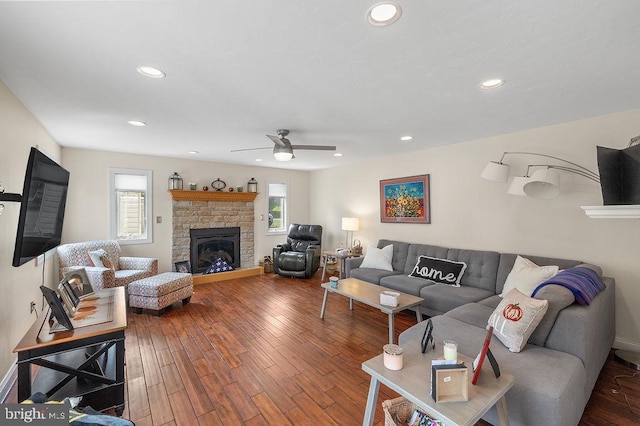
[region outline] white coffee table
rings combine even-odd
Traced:
[[[331,283],[325,283],[321,284],[325,291],[320,316],[321,320],[324,317],[329,293],[337,293],[350,299],[350,309],[353,309],[353,300],[355,300],[378,309],[389,315],[389,343],[394,343],[394,314],[403,310],[416,307],[416,317],[418,322],[422,321],[422,317],[419,305],[425,300],[423,298],[411,295],[353,278],[340,279],[337,288],[331,287]],[[380,304],[380,293],[384,291],[391,291],[400,293],[398,300],[398,306],[393,307]]]
[[[425,412],[442,421],[447,425],[474,425],[491,407],[496,406],[501,426],[508,425],[508,417],[505,396],[506,392],[514,385],[514,379],[512,375],[503,373],[497,379],[488,363],[484,363],[477,385],[472,385],[471,381],[473,376],[471,368],[473,359],[458,353],[458,357],[469,367],[468,402],[435,403],[430,394],[431,360],[442,357],[443,353],[442,343],[437,342],[435,350],[430,348],[425,354],[421,354],[421,343],[418,339],[400,347],[404,349],[403,358],[403,369],[395,371],[389,370],[384,367],[382,354],[370,359],[362,364],[362,369],[371,375],[371,379],[366,407],[363,421],[363,425],[372,426],[380,383],[385,385],[418,406]]]

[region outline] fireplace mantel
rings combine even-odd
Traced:
[[[185,190],[170,190],[167,192],[171,193],[172,199],[178,201],[210,201],[233,202],[252,202],[256,197],[258,193],[240,192],[207,191]]]

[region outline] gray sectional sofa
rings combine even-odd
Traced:
[[[506,395],[510,425],[528,425],[539,424],[565,426],[578,424],[596,381],[612,347],[615,335],[615,279],[608,277],[601,277],[607,288],[597,295],[589,305],[572,304],[563,308],[553,309],[559,286],[549,286],[535,296],[549,300],[549,310],[520,353],[510,352],[494,335],[490,347],[503,372],[515,375],[515,385]],[[346,263],[346,275],[425,298],[421,308],[422,313],[432,317],[435,341],[450,339],[458,342],[458,351],[472,357],[478,353],[484,341],[488,319],[501,300],[500,296],[507,277],[515,262],[516,254],[450,248],[388,240],[379,240],[378,249],[393,243],[392,271],[359,267],[364,258],[349,258]],[[467,266],[458,287],[448,286],[409,276],[420,255],[465,262]],[[584,265],[581,261],[522,255],[540,266],[555,265],[562,269],[578,266],[587,266],[602,274],[598,266]],[[425,325],[421,323],[400,334],[399,346],[419,344]],[[483,418],[493,424],[498,423],[495,407]]]

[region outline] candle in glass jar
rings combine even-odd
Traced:
[[[457,360],[457,343],[453,341],[449,340],[446,340],[442,343],[444,343],[444,359],[447,360]]]
[[[383,361],[384,365],[387,369],[394,370],[399,370],[403,368],[403,350],[400,346],[393,344],[388,344],[383,347],[384,352],[383,357]]]

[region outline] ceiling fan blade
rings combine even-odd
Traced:
[[[317,150],[334,151],[336,150],[336,146],[315,145],[292,145],[293,150],[294,149],[307,150]]]
[[[268,149],[272,149],[272,147],[260,147],[258,148],[253,148],[239,149],[229,151],[231,152],[239,152],[244,151],[259,150]]]
[[[271,135],[265,135],[268,137],[277,145],[283,147],[287,146],[285,144],[279,137]]]

